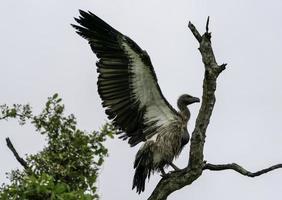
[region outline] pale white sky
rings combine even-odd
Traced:
[[[121,32],[129,36],[148,52],[154,65],[161,89],[170,103],[175,106],[178,95],[185,93],[200,97],[202,90],[203,69],[197,43],[187,27],[188,21],[192,21],[200,31],[204,31],[206,17],[211,16],[210,29],[213,34],[212,41],[218,63],[228,62],[227,68],[218,80],[217,101],[207,133],[205,152],[205,159],[212,163],[223,163],[236,162],[251,170],[257,170],[282,161],[282,134],[281,130],[282,98],[281,58],[282,46],[282,2],[278,0],[240,0],[232,1],[216,0],[212,1],[204,0],[155,1],[109,0],[60,1],[50,0],[46,1],[28,0],[2,0],[0,10],[0,56],[1,77],[0,82],[0,103],[30,103],[38,113],[47,97],[57,92],[62,96],[68,112],[76,115],[81,129],[89,130],[98,129],[106,120],[97,91],[96,83],[97,75],[95,67],[96,58],[85,41],[77,35],[69,23],[74,23],[73,17],[78,16],[78,9],[90,10]],[[271,200],[281,200],[281,190],[282,170],[278,170],[254,179],[244,177],[232,171],[218,172],[206,172],[195,182],[170,196],[169,200],[179,199],[200,200],[204,199],[233,200],[242,199]],[[134,156],[138,148],[130,148],[125,142],[115,139],[106,142],[110,155],[103,167],[98,185],[100,194],[103,200],[122,199],[129,199],[146,200],[161,177],[156,173],[147,184],[145,193],[138,195],[131,188]],[[30,126],[20,127],[14,122],[0,122],[0,153],[2,160],[0,170],[0,182],[5,181],[5,172],[20,166],[6,147],[4,138],[9,136],[21,154],[38,152],[43,147],[44,141]],[[189,150],[185,149],[176,164],[183,168],[187,163]],[[199,105],[193,105],[189,130],[192,131]]]

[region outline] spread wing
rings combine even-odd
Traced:
[[[180,115],[176,112],[163,96],[157,81],[155,73],[148,54],[139,47],[133,40],[117,31],[105,22],[90,12],[85,12],[80,10],[80,17],[75,19],[81,26],[72,25],[82,37],[88,40],[92,50],[100,60],[96,63],[99,75],[98,80],[98,91],[100,96],[103,101],[102,105],[106,108],[106,113],[109,119],[113,120],[114,125],[121,129],[125,133],[122,137],[125,139],[129,138],[129,143],[133,146],[140,142],[150,138],[154,135],[166,134],[166,128],[172,125],[180,128],[182,119]]]

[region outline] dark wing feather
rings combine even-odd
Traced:
[[[126,133],[122,137],[125,139],[129,138],[129,143],[133,146],[151,137],[156,134],[165,127],[175,123],[181,126],[181,118],[175,110],[171,106],[163,96],[159,87],[155,73],[149,57],[146,52],[141,49],[134,41],[119,32],[106,23],[91,12],[85,12],[80,10],[80,17],[76,20],[81,26],[72,25],[82,37],[88,40],[92,50],[100,60],[97,63],[97,72],[99,73],[98,82],[98,91],[100,96],[103,101],[102,105],[107,108],[106,113],[110,119],[113,119],[114,124]],[[165,134],[162,130],[160,133]]]

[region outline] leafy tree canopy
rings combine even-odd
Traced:
[[[20,162],[25,168],[22,170],[14,170],[9,173],[10,184],[3,184],[0,189],[0,199],[25,200],[58,200],[78,200],[76,199],[87,200],[98,199],[96,182],[99,170],[108,152],[106,148],[103,144],[107,137],[112,138],[115,133],[115,129],[112,125],[107,123],[102,127],[100,131],[93,131],[89,133],[78,129],[76,119],[73,114],[65,116],[64,111],[64,107],[57,93],[48,99],[42,112],[38,115],[34,115],[30,106],[26,105],[15,104],[11,107],[4,105],[0,105],[0,120],[7,120],[13,118],[17,118],[20,124],[30,123],[36,128],[36,132],[46,136],[47,144],[39,153],[32,155],[27,155],[25,159]],[[10,140],[7,137],[7,144],[12,151]],[[16,153],[14,148],[14,154]]]

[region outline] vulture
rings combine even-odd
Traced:
[[[165,175],[164,167],[171,166],[175,169],[178,169],[172,162],[180,153],[184,145],[188,143],[190,137],[187,128],[187,123],[190,117],[190,112],[186,106],[199,101],[199,98],[184,94],[179,97],[177,104],[179,111],[176,111],[168,102],[163,95],[159,86],[155,72],[149,56],[146,51],[142,50],[133,40],[119,32],[94,14],[80,10],[80,14],[79,18],[74,18],[79,25],[72,24],[78,34],[87,40],[92,50],[96,55],[98,59],[97,65],[98,79],[98,92],[102,100],[102,106],[105,107],[105,112],[116,128],[123,133],[120,138],[127,140],[131,147],[143,142],[136,155],[134,163],[135,172],[134,176],[132,189],[136,188],[137,194],[143,192],[145,188],[145,180],[150,177],[150,174],[157,171]]]

